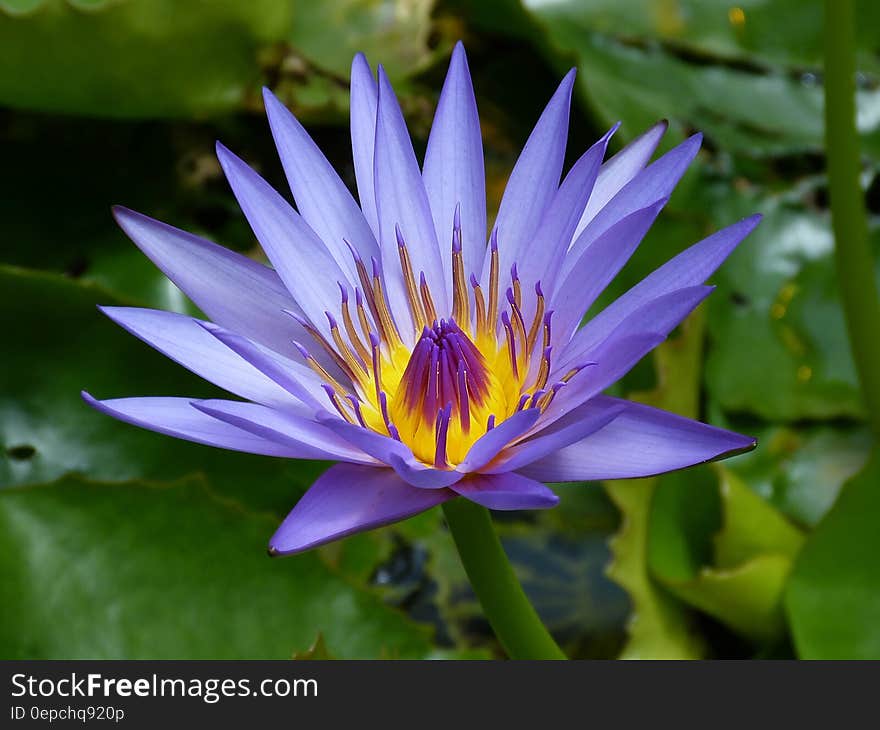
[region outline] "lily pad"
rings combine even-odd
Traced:
[[[866,426],[842,425],[837,426],[823,425],[770,426],[754,431],[761,447],[729,463],[729,470],[741,477],[751,489],[775,506],[795,523],[811,528],[815,526],[832,506],[845,482],[855,475],[864,467],[871,450],[871,435]]]
[[[666,475],[661,478],[652,506],[648,551],[651,573],[676,596],[719,620],[737,632],[759,643],[779,640],[785,628],[782,606],[782,593],[794,559],[803,544],[804,536],[779,513],[722,466],[706,467],[691,472]]]
[[[516,19],[508,33],[532,39],[559,67],[573,59],[579,68],[579,87],[596,113],[608,124],[622,119],[621,135],[629,139],[663,116],[683,126],[702,129],[726,148],[749,155],[775,154],[822,147],[821,80],[816,70],[821,67],[822,35],[822,7],[804,5],[793,0],[735,4],[713,0],[686,0],[671,3],[652,0],[603,1],[587,3],[570,0],[552,2],[499,0],[485,4]],[[870,2],[859,3],[859,44],[862,69],[876,74],[877,8]],[[880,94],[870,83],[860,93],[860,131],[875,143],[880,133],[880,119],[870,111],[876,107]],[[485,9],[473,13],[474,22],[497,31],[491,14]]]
[[[785,604],[798,656],[809,659],[879,659],[880,654],[880,563],[876,558],[880,549],[880,530],[877,525],[880,512],[880,455],[875,450],[869,462],[860,473],[845,484],[838,500],[807,541],[797,561],[786,592]]]
[[[0,654],[9,659],[288,659],[323,635],[326,652],[348,658],[375,658],[381,655],[408,658],[424,656],[429,650],[428,632],[328,570],[315,552],[288,559],[270,559],[265,552],[266,537],[276,525],[273,517],[247,510],[241,504],[212,495],[202,480],[192,479],[169,486],[138,482],[102,484],[72,476],[54,484],[0,491],[0,562],[4,578],[0,594],[7,615],[0,628]]]
[[[746,412],[774,422],[846,417],[861,419],[865,413],[848,344],[833,265],[832,239],[827,214],[795,206],[782,197],[767,197],[759,203],[755,193],[727,203],[728,206],[762,208],[765,216],[761,224],[730,257],[717,276],[719,287],[710,301],[710,333],[712,344],[706,364],[706,381],[711,393],[725,411]],[[872,238],[873,249],[880,254],[880,237],[875,233]]]
[[[0,66],[17,71],[0,77],[0,103],[17,108],[115,118],[208,117],[259,105],[259,87],[273,77],[287,79],[306,91],[300,97],[299,111],[318,110],[334,104],[340,112],[347,108],[347,93],[332,93],[334,87],[345,86],[352,57],[359,50],[375,51],[373,61],[384,61],[393,80],[408,76],[431,61],[427,46],[433,0],[336,0],[318,3],[295,0],[219,0],[205,4],[178,3],[173,0],[76,1],[72,0],[4,0],[0,5]]]

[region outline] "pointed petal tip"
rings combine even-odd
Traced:
[[[98,311],[113,321],[118,323],[119,319],[118,312],[129,308],[118,306],[97,304],[96,307]]]
[[[274,93],[268,86],[264,85],[261,89],[261,91],[265,104],[274,103],[280,103],[280,101]]]
[[[277,558],[289,556],[305,550],[309,546],[302,546],[295,543],[291,544],[289,540],[287,545],[280,537],[281,529],[279,525],[279,529],[273,534],[268,543],[267,548],[267,555],[271,558]]]
[[[130,217],[134,217],[140,215],[134,211],[124,206],[117,204],[115,204],[110,207],[112,218],[121,226],[123,225],[122,221]]]
[[[452,51],[450,59],[449,68],[450,72],[454,69],[460,72],[464,72],[468,73],[467,57],[464,45],[460,39],[455,44]]]
[[[293,116],[288,108],[274,93],[268,86],[262,86],[262,95],[264,103],[264,108],[271,127],[274,121],[277,124],[281,115],[288,115]]]
[[[222,166],[225,162],[234,164],[241,161],[240,160],[237,155],[230,150],[221,140],[215,140],[215,152]]]
[[[208,332],[222,341],[222,336],[221,327],[214,323],[209,321],[201,320],[195,320],[200,327]]]
[[[353,57],[350,72],[350,81],[349,86],[353,91],[357,88],[365,85],[371,87],[375,90],[377,85],[376,77],[364,53],[359,52]]]
[[[570,103],[577,71],[577,69],[573,67],[565,75],[560,82],[554,95],[554,97],[564,97]]]
[[[730,448],[720,451],[710,458],[701,463],[710,463],[723,460],[751,452],[757,447],[758,443],[757,438],[729,431],[727,433],[731,441]]]
[[[646,207],[652,211],[656,211],[658,212],[663,209],[670,200],[670,196],[665,196]],[[637,213],[641,211],[636,211]]]
[[[752,232],[763,219],[763,213],[755,213],[720,229],[709,236],[709,238],[720,237],[725,237],[733,234],[737,245],[752,233]]]
[[[134,236],[130,229],[135,226],[141,225],[154,226],[162,226],[162,223],[144,214],[122,205],[117,204],[111,206],[111,215],[116,223],[128,236],[134,240]],[[140,243],[134,242],[140,247]]]
[[[223,419],[219,417],[223,414],[216,409],[208,405],[206,405],[210,399],[197,399],[189,401],[189,405],[196,410],[213,418],[218,418],[221,420]]]

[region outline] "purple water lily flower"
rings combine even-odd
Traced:
[[[697,134],[649,164],[667,125],[660,122],[603,164],[614,127],[579,158],[561,181],[574,72],[568,74],[548,102],[511,174],[487,245],[484,167],[479,119],[464,49],[456,45],[420,170],[392,85],[379,65],[377,81],[363,55],[354,57],[351,81],[351,137],[360,206],[299,122],[267,89],[264,104],[298,212],[243,161],[219,143],[216,151],[232,190],[273,268],[130,210],[115,209],[117,222],[140,248],[212,321],[161,311],[122,307],[103,308],[110,318],[175,361],[244,400],[199,400],[185,397],[85,398],[95,408],[124,421],[179,438],[228,449],[277,457],[336,460],[302,498],[270,540],[271,553],[299,552],[352,533],[400,520],[460,496],[494,510],[549,508],[559,499],[544,483],[652,476],[753,448],[753,439],[653,408],[601,394],[670,333],[713,289],[703,283],[759,221],[754,215],[692,246],[647,277],[581,327],[582,317],[638,246],[701,145]]]

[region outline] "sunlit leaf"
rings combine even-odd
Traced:
[[[870,453],[871,435],[866,427],[846,426],[809,426],[797,425],[765,427],[752,433],[758,438],[760,448],[731,462],[729,468],[744,479],[755,492],[773,504],[791,519],[800,524],[812,527],[824,516],[835,500],[843,484],[863,467]]]
[[[877,557],[880,552],[880,530],[877,525],[880,509],[880,455],[875,451],[867,466],[856,476],[845,484],[838,500],[807,541],[797,561],[786,592],[785,603],[798,656],[810,659],[880,659],[880,562]]]
[[[723,466],[661,476],[652,506],[648,551],[651,573],[679,598],[719,620],[735,631],[758,642],[777,641],[783,632],[782,592],[793,561],[803,542],[803,535],[776,510],[763,500]]]

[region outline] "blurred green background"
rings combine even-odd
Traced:
[[[491,217],[519,149],[562,73],[574,64],[579,70],[570,137],[570,160],[619,119],[618,146],[664,116],[671,124],[664,150],[697,128],[707,134],[703,150],[639,251],[602,299],[604,304],[688,244],[754,211],[766,218],[715,277],[717,292],[671,339],[624,380],[619,393],[760,437],[758,450],[727,462],[655,479],[559,487],[562,505],[546,513],[496,516],[505,545],[543,619],[572,657],[880,658],[880,477],[849,351],[834,277],[822,134],[822,7],[814,0],[323,0],[0,0],[0,644],[3,658],[287,658],[314,653],[332,658],[501,656],[471,593],[438,510],[297,557],[269,560],[264,547],[278,523],[325,465],[232,454],[142,431],[89,411],[78,396],[83,387],[99,396],[213,394],[210,388],[101,317],[94,305],[117,303],[196,311],[113,224],[108,207],[117,202],[246,252],[259,253],[212,154],[218,137],[287,192],[262,109],[260,87],[267,84],[292,108],[353,188],[347,118],[349,63],[358,49],[387,67],[421,152],[453,43],[461,37],[468,51],[483,127]],[[874,250],[880,249],[880,5],[866,0],[859,7],[858,121]]]

